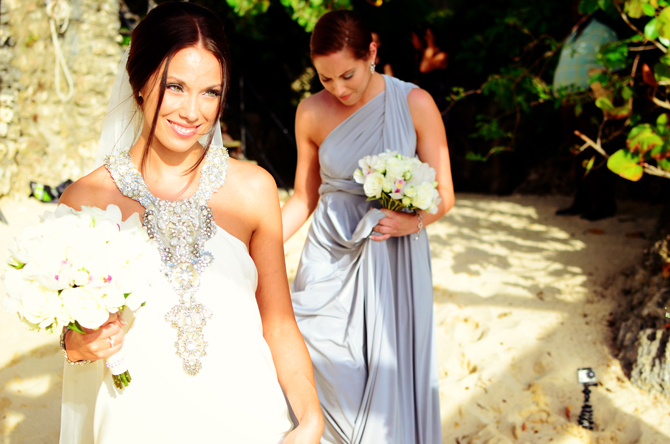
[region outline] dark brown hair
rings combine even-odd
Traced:
[[[320,18],[314,28],[310,42],[311,58],[328,55],[347,49],[350,50],[354,58],[359,60],[367,58],[370,52],[370,44],[372,41],[371,33],[368,28],[359,17],[352,12],[347,10],[336,10],[327,13]]]
[[[213,125],[217,125],[223,111],[226,94],[229,85],[230,71],[229,50],[221,22],[209,9],[186,2],[165,2],[150,11],[134,30],[132,34],[130,50],[126,67],[135,102],[140,106],[144,100],[139,94],[151,80],[160,78],[160,91],[150,133],[142,157],[141,167],[144,167],[149,147],[153,139],[159,111],[163,101],[169,64],[175,54],[182,49],[201,45],[218,59],[221,67],[222,76],[221,80],[222,91],[216,117]],[[195,169],[203,160],[212,141],[213,132],[210,132],[203,155],[189,171]],[[164,67],[162,73],[154,78],[163,63]]]

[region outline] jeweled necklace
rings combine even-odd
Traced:
[[[204,249],[204,243],[215,235],[216,229],[211,210],[207,203],[213,193],[221,187],[226,179],[228,160],[227,150],[220,146],[210,146],[201,169],[201,176],[197,191],[189,198],[179,201],[162,200],[151,194],[142,176],[135,168],[127,151],[106,157],[106,167],[122,194],[139,202],[145,209],[143,220],[149,236],[157,242],[162,261],[161,269],[179,297],[179,302],[166,314],[165,319],[177,332],[176,353],[182,360],[184,372],[195,376],[202,368],[201,358],[205,357],[207,344],[203,331],[207,321],[212,317],[211,311],[195,299],[200,283],[200,276],[213,260],[212,254]]]

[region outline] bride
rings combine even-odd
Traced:
[[[107,156],[105,164],[69,187],[59,201],[73,208],[118,206],[125,219],[139,212],[149,233],[160,246],[162,264],[156,263],[156,276],[145,306],[134,314],[112,315],[103,328],[83,334],[66,330],[60,340],[65,360],[61,434],[61,444],[225,442],[271,444],[318,443],[323,426],[310,359],[294,318],[284,263],[281,217],[276,186],[271,176],[256,166],[230,159],[220,143],[219,121],[228,87],[230,64],[223,26],[210,11],[190,3],[159,4],[134,30],[126,64],[120,68],[99,148]],[[119,392],[102,361],[122,349],[133,378],[131,385]],[[300,424],[291,424],[286,398]],[[131,134],[133,121],[140,129],[138,138]]]

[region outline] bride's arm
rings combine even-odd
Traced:
[[[319,197],[318,191],[321,181],[319,172],[318,147],[310,138],[312,116],[314,105],[307,99],[299,104],[296,114],[296,124],[297,162],[294,184],[294,193],[282,208],[283,230],[283,241],[286,242],[305,222],[316,207]]]
[[[323,420],[315,386],[310,357],[305,344],[296,323],[290,297],[282,239],[282,221],[276,186],[271,176],[263,171],[247,182],[247,191],[254,200],[250,210],[254,212],[253,217],[255,228],[251,237],[249,249],[258,271],[258,284],[256,296],[262,320],[264,337],[270,348],[277,371],[279,381],[301,425],[288,437],[287,442],[318,443],[323,429]]]
[[[436,172],[437,190],[442,200],[438,206],[436,214],[431,214],[421,211],[422,223],[424,227],[438,220],[448,212],[453,206],[455,201],[448,148],[445,129],[440,112],[431,96],[425,91],[421,89],[412,89],[408,96],[408,102],[417,137],[417,153],[421,161],[429,164]],[[396,212],[384,209],[382,211],[388,216],[381,220],[374,230],[382,235],[374,235],[370,238],[377,241],[385,240],[392,236],[402,236],[418,232],[418,215]]]

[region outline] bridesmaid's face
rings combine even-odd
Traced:
[[[321,82],[325,89],[342,103],[347,106],[355,105],[363,96],[372,76],[370,70],[370,66],[376,55],[376,43],[371,43],[369,56],[364,59],[356,59],[351,51],[347,49],[327,55],[313,57],[313,63]]]
[[[163,101],[159,110],[154,135],[157,146],[173,151],[185,152],[195,147],[198,139],[209,131],[216,119],[222,90],[221,79],[221,69],[219,61],[212,53],[200,46],[184,48],[175,54],[169,64]],[[143,135],[147,137],[151,128],[159,95],[161,66],[150,83],[152,87],[142,94],[145,99],[142,107],[144,118]]]

